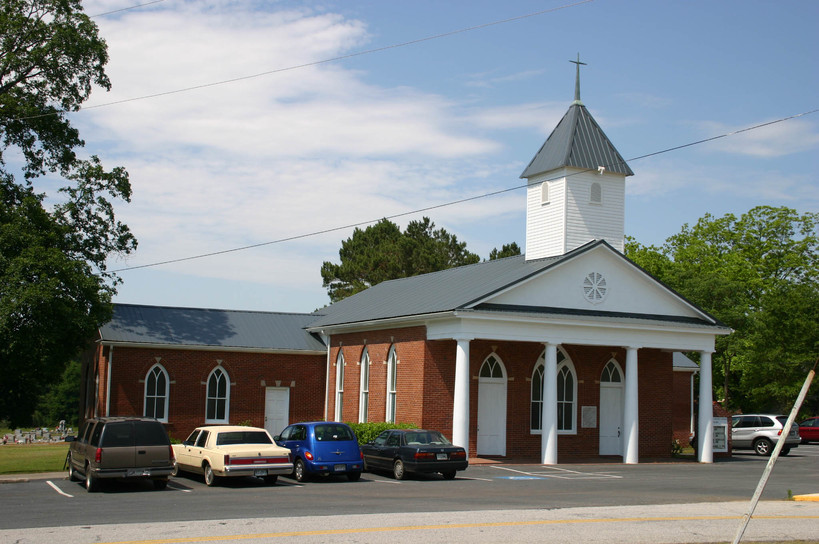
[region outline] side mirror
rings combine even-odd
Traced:
[[[281,440],[281,436],[279,435],[275,435],[273,438],[273,440],[277,442]]]

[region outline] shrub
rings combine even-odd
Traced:
[[[372,441],[382,432],[389,429],[401,428],[406,429],[417,428],[417,425],[410,423],[402,423],[398,424],[385,422],[351,423],[346,423],[352,428],[358,440],[359,444],[365,444]]]

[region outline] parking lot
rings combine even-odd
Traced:
[[[229,480],[216,487],[207,487],[199,476],[173,478],[165,491],[155,491],[149,482],[115,483],[106,484],[99,493],[87,493],[81,484],[58,478],[0,485],[0,508],[4,513],[4,529],[125,523],[307,516],[318,514],[409,513],[514,509],[541,509],[750,500],[768,459],[744,452],[735,454],[732,459],[704,465],[688,461],[626,465],[614,463],[556,465],[474,464],[452,481],[445,481],[439,476],[423,476],[396,482],[389,474],[365,473],[357,483],[342,477],[321,478],[303,484],[281,476],[274,487],[252,478]],[[780,458],[762,498],[769,500],[785,500],[789,494],[819,493],[819,444],[797,447],[788,457]]]

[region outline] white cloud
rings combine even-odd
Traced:
[[[410,88],[381,88],[366,82],[363,73],[346,69],[342,63],[326,63],[201,89],[85,110],[74,118],[91,151],[102,154],[106,165],[123,164],[130,173],[134,193],[132,203],[118,208],[121,219],[130,226],[139,240],[139,250],[123,264],[136,266],[279,240],[397,214],[497,189],[497,167],[485,158],[500,148],[496,141],[475,134],[474,128],[492,122],[479,112],[459,115],[447,99]],[[290,10],[260,13],[256,4],[176,2],[153,9],[131,11],[98,21],[112,57],[107,70],[115,88],[109,95],[95,94],[94,102],[101,104],[334,58],[367,44],[366,25],[331,14]],[[194,276],[305,288],[320,285],[320,262],[336,258],[339,242],[353,231],[345,230],[213,257],[163,265],[160,270]],[[456,235],[460,224],[483,220],[521,208],[517,199],[498,197],[427,213]],[[400,225],[423,214],[397,219]],[[543,124],[542,112],[532,118]]]
[[[711,121],[702,122],[696,124],[705,138],[728,134],[728,136],[709,142],[708,150],[712,151],[732,153],[763,158],[775,158],[819,148],[819,128],[816,124],[804,119],[792,119],[738,133],[734,133],[749,127],[734,127]]]

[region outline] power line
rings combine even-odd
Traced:
[[[89,18],[93,18],[102,17],[116,13],[136,9],[147,6],[163,2],[166,0],[153,0],[153,1],[118,9],[93,15],[89,15]]]
[[[188,92],[196,90],[229,84],[275,74],[339,61],[408,46],[472,31],[517,21],[593,2],[595,0],[580,0],[576,2],[527,14],[468,27],[404,42],[352,53],[307,63],[274,69],[254,74],[162,92],[119,100],[80,108],[78,111],[94,109]],[[53,112],[17,119],[22,120],[33,119],[46,116],[69,113],[69,110],[58,110]],[[156,1],[97,15],[100,16],[157,3],[165,0],[154,0]]]
[[[202,254],[112,270],[112,273],[122,272],[211,257],[260,247],[292,241],[376,223],[382,219],[390,220],[490,197],[525,188],[529,184],[523,184],[515,186],[465,198],[429,206],[388,216],[325,229],[265,242]],[[623,162],[632,162],[702,144],[784,122],[819,112],[819,108],[812,110],[718,135],[634,157]],[[597,169],[586,169],[565,176],[561,176],[544,180],[551,181],[590,172],[597,171]],[[607,164],[602,167],[611,168],[619,164]]]

